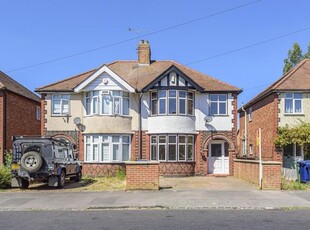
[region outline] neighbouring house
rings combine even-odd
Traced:
[[[242,164],[244,173],[249,175],[242,175],[241,168],[238,176],[245,177],[254,182],[258,183],[258,174],[257,161],[259,157],[258,140],[258,131],[261,127],[262,136],[261,140],[262,146],[261,151],[262,155],[263,167],[274,171],[269,173],[274,175],[267,176],[268,171],[263,179],[267,183],[274,181],[274,186],[277,187],[281,176],[281,167],[282,173],[285,177],[295,179],[297,178],[296,161],[304,159],[304,151],[302,146],[297,146],[293,144],[280,149],[275,146],[274,142],[277,137],[277,129],[286,125],[291,127],[300,124],[300,121],[310,122],[310,59],[305,59],[286,74],[238,110],[240,117],[240,131],[239,129],[240,145],[238,157],[245,160],[241,163],[241,159],[238,164]]]
[[[0,71],[0,164],[4,162],[4,152],[8,150],[12,149],[12,144],[11,137],[15,135],[40,135],[40,115],[40,98],[35,94],[14,80],[4,73]]]
[[[237,108],[237,96],[242,90],[209,76],[170,60],[151,60],[151,50],[148,41],[141,40],[138,49],[138,60],[124,61],[116,61],[67,79],[35,89],[41,94],[42,116],[42,135],[64,137],[76,144],[79,157],[83,162],[83,173],[93,175],[113,175],[118,168],[126,167],[124,162],[132,160],[140,160],[159,161],[160,175],[172,175],[176,176],[218,174],[233,174],[233,159],[236,154]]]

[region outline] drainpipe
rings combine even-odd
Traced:
[[[142,153],[142,112],[141,114],[142,108],[142,98],[143,94],[144,93],[140,92],[139,97],[139,109],[138,114],[139,112],[139,122],[138,127],[139,125],[138,132],[138,156],[139,154],[138,159],[141,160],[143,158]]]
[[[244,139],[245,139],[244,144],[245,144],[244,149],[244,154],[247,154],[247,141],[248,137],[247,122],[247,113],[243,106],[242,106],[241,110],[242,108],[242,110],[245,114],[244,124],[245,128]]]

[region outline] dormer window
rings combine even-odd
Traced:
[[[194,115],[194,94],[192,91],[180,90],[159,90],[157,91],[153,91],[149,94],[151,94],[151,115]]]
[[[85,95],[85,105],[86,115],[93,115],[97,114],[102,115],[111,115],[115,114],[120,115],[129,115],[129,94],[128,92],[116,91],[106,91],[102,90],[104,91],[94,91],[86,92]]]

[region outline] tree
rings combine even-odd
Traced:
[[[310,43],[309,43],[307,52],[304,54],[304,58],[310,59]]]
[[[301,61],[304,59],[304,54],[303,56],[302,51],[298,43],[294,43],[292,49],[288,51],[288,59],[287,57],[284,61],[285,64],[283,68],[283,74],[286,74],[287,72]]]

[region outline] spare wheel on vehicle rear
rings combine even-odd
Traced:
[[[28,172],[35,172],[39,170],[41,168],[42,164],[42,159],[41,155],[37,152],[33,151],[31,151],[24,154],[23,155],[21,159],[21,166]]]

